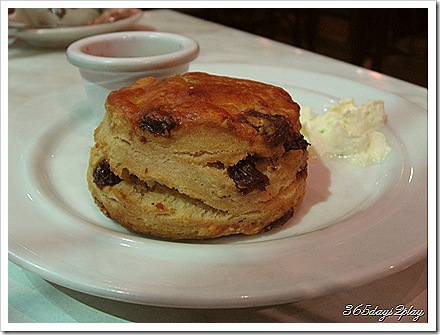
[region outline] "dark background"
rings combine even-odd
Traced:
[[[177,9],[187,14],[262,36],[374,70],[414,83],[427,88],[428,58],[427,54],[428,44],[428,9],[399,9],[391,8],[369,9],[245,9]]]

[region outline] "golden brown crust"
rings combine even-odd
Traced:
[[[197,72],[186,73],[186,74],[163,79],[145,78],[140,80],[133,85],[111,93],[108,98],[106,104],[109,113],[115,113],[122,112],[136,130],[142,128],[144,137],[175,137],[184,136],[195,129],[218,127],[245,141],[252,146],[254,151],[261,156],[270,156],[269,151],[274,150],[280,150],[284,143],[280,139],[287,135],[281,131],[298,134],[300,130],[299,115],[299,105],[293,101],[289,94],[281,88],[266,84],[249,80],[218,76]],[[280,122],[286,124],[290,129],[279,129]]]

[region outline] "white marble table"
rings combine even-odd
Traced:
[[[428,321],[428,267],[426,258],[399,272],[358,287],[307,300],[275,306],[235,309],[187,309],[156,307],[115,301],[78,292],[48,282],[9,261],[8,268],[8,310],[6,315],[11,326],[15,329],[47,329],[46,322],[56,329],[64,323],[115,323],[107,329],[118,330],[129,329],[130,323],[220,323],[224,325],[231,323],[248,323],[248,330],[278,329],[277,326],[252,326],[252,323],[377,323],[377,317],[344,317],[342,313],[347,304],[374,304],[385,308],[401,304],[424,310],[426,314],[416,323],[420,326]],[[159,31],[175,32],[191,36],[199,42],[202,52],[194,64],[215,63],[243,63],[292,67],[326,73],[372,85],[405,98],[426,109],[428,105],[428,91],[424,88],[283,44],[211,23],[169,10],[153,10],[146,12],[139,23]],[[73,82],[78,83],[80,79],[76,69],[68,64],[63,50],[37,50],[18,42],[9,46],[9,108],[19,105],[25,99],[48,90],[64,89]],[[388,318],[385,323],[414,324],[409,318]],[[161,326],[155,325],[145,325],[140,329],[149,330]],[[194,330],[196,326],[184,325],[176,328]],[[170,325],[164,329],[176,329]],[[288,329],[296,329],[292,324]],[[312,329],[308,326],[299,329]],[[31,326],[27,323],[38,323]],[[229,329],[237,329],[231,325]]]

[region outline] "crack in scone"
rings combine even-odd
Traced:
[[[197,239],[215,237],[239,233],[248,234],[253,234],[262,230],[266,231],[281,226],[293,215],[294,209],[290,208],[278,218],[265,224],[261,229],[258,225],[254,228],[240,231],[247,223],[251,228],[261,214],[261,211],[256,210],[244,212],[239,215],[220,210],[208,205],[201,200],[192,198],[176,190],[152,181],[147,182],[141,180],[124,168],[120,176],[116,174],[109,169],[110,173],[119,178],[120,182],[110,185],[101,186],[96,183],[93,177],[95,171],[106,159],[94,146],[91,159],[89,187],[97,204],[105,215],[119,222],[126,228],[135,232],[171,239],[182,239],[193,238]],[[189,230],[185,227],[176,230],[173,234],[169,232],[163,236],[163,219],[167,222],[174,222],[177,228],[179,222],[190,220],[194,222],[204,222]],[[131,225],[136,220],[146,223],[157,223],[152,225]],[[131,216],[131,213],[138,213],[142,212],[143,216]],[[181,214],[191,210],[190,217]],[[279,193],[289,193],[289,186],[284,190]],[[223,222],[224,226],[219,226],[217,222]],[[191,233],[191,237],[186,236]]]
[[[236,216],[227,211],[223,211],[208,205],[201,200],[192,198],[185,194],[179,192],[178,190],[170,188],[154,181],[144,181],[140,179],[135,175],[129,172],[127,168],[123,168],[120,176],[115,174],[110,167],[106,159],[101,157],[101,159],[95,166],[92,173],[93,178],[93,182],[100,190],[106,188],[107,190],[114,186],[118,185],[118,187],[124,187],[123,184],[127,185],[142,196],[144,196],[150,193],[158,193],[173,197],[175,198],[180,197],[186,202],[196,204],[200,207],[204,208],[208,211],[217,213],[221,213],[231,219],[232,219]],[[251,211],[249,212],[244,212],[243,214],[257,213],[260,211]],[[160,202],[156,202],[155,206]]]

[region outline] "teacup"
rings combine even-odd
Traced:
[[[16,8],[12,13],[8,15],[9,22],[17,27],[24,26],[28,28],[42,28],[63,27],[78,26],[90,24],[101,15],[102,11],[97,8]]]

